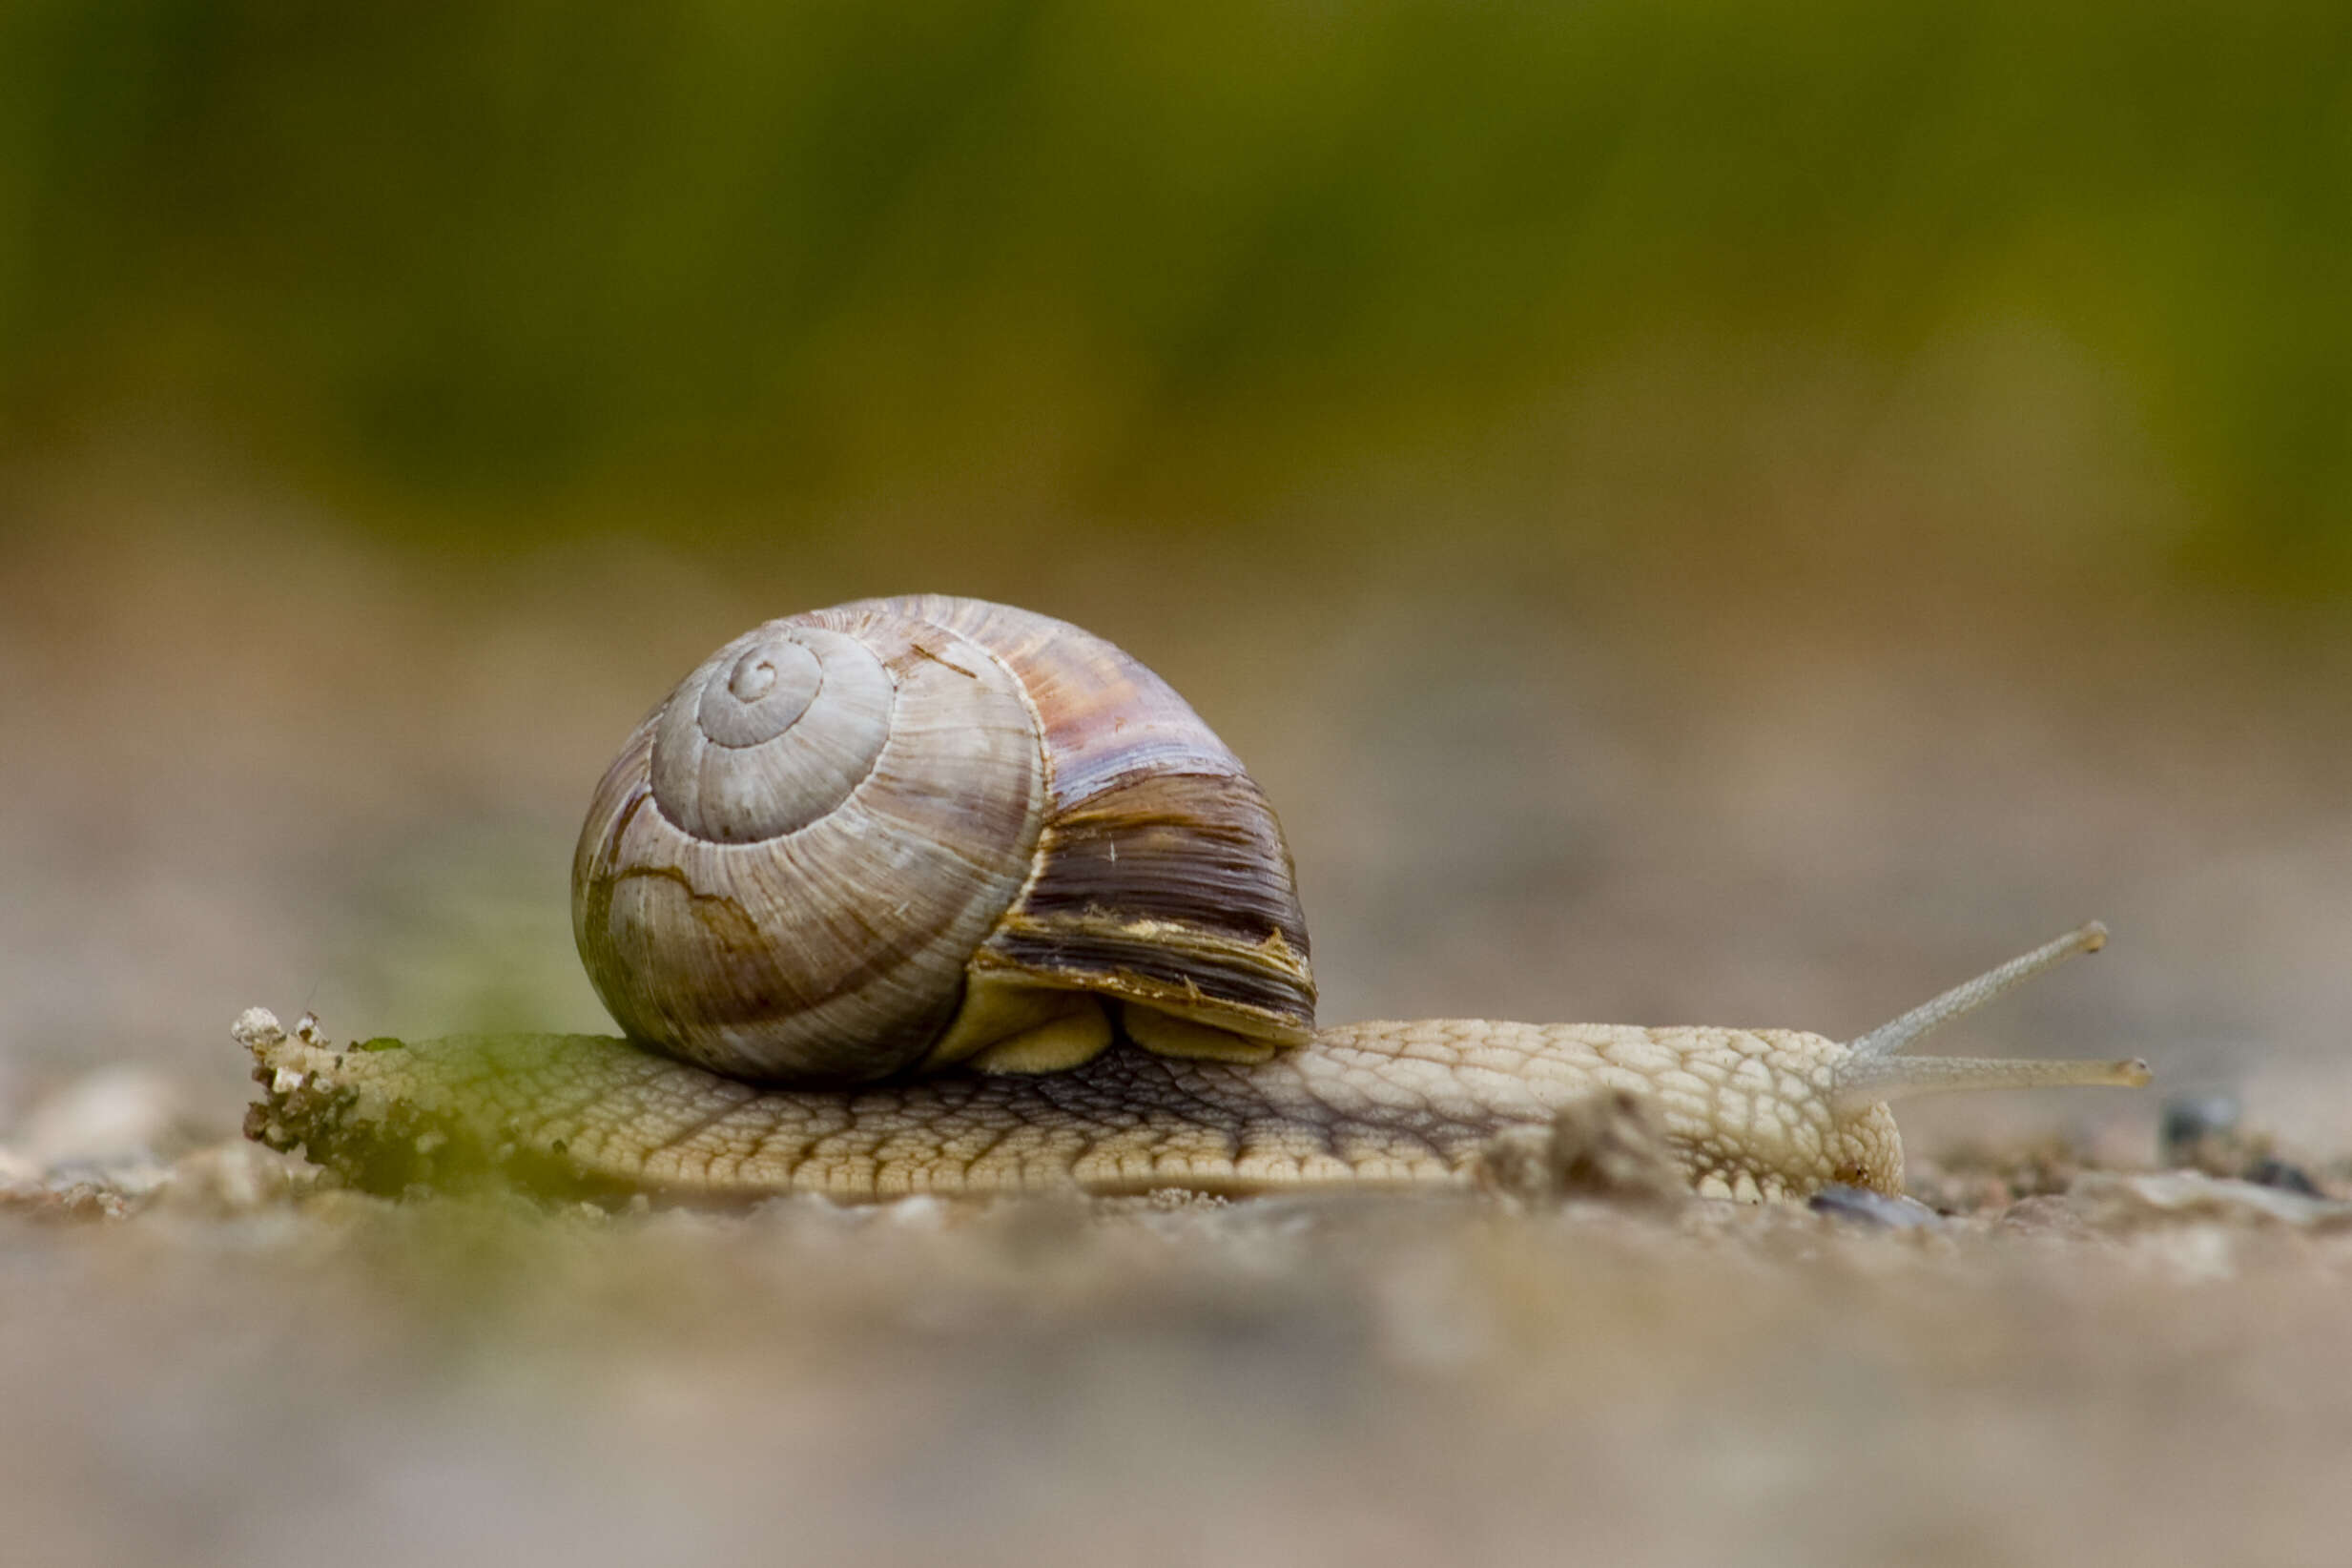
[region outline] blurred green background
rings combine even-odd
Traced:
[[[1926,359],[1955,361],[1936,397],[2018,444],[2112,444],[2157,493],[2125,516],[2091,489],[2029,521],[2034,531],[2095,535],[2116,567],[2211,572],[2340,593],[2352,579],[2352,20],[2342,5],[1686,3],[422,5],[368,8],[205,0],[12,1],[0,28],[0,407],[16,452],[89,462],[155,428],[405,538],[449,528],[510,539],[575,528],[817,531],[887,500],[968,494],[996,511],[1108,526],[1300,524],[1300,496],[1402,474],[1494,525],[1563,530],[1605,546],[1633,523],[1560,497],[1577,465],[1560,404],[1624,379],[1648,391],[1636,462],[1716,474],[1732,503],[1751,477],[1723,438],[1791,395],[1829,403],[1787,463],[1841,457]],[[1975,494],[1995,526],[2034,497]]]
[[[1859,1026],[2090,913],[2117,926],[2106,977],[2004,1015],[2017,1048],[2135,1048],[2187,1075],[2336,1052],[2352,1001],[2352,11],[2341,5],[1483,3],[420,5],[10,0],[0,9],[0,709],[17,810],[0,823],[0,1086],[107,1056],[168,1056],[235,1099],[220,1025],[251,1001],[361,1033],[598,1021],[568,950],[564,878],[580,803],[629,723],[704,652],[757,619],[864,593],[942,588],[1018,600],[1110,634],[1166,672],[1260,773],[1297,849],[1329,1015],[1452,1011]]]

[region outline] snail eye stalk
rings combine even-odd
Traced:
[[[1842,1110],[1928,1093],[1962,1090],[2058,1086],[2142,1086],[2152,1078],[2146,1062],[2135,1059],[2113,1061],[1946,1058],[1913,1058],[1903,1054],[1929,1034],[2079,954],[2099,951],[2109,935],[2103,924],[2094,921],[1948,991],[1853,1041],[1836,1071],[1834,1100]]]

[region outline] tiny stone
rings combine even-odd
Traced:
[[[2070,1241],[2087,1241],[2095,1234],[2084,1214],[2064,1196],[2044,1194],[2021,1198],[2000,1212],[1995,1223],[2003,1233],[2049,1237]]]
[[[2196,1166],[2208,1169],[2218,1149],[2234,1141],[2241,1116],[2241,1106],[2235,1094],[2218,1092],[2175,1095],[2164,1103],[2159,1124],[2158,1146],[2159,1163],[2170,1168]]]
[[[940,1198],[928,1194],[918,1194],[897,1200],[887,1206],[886,1214],[894,1225],[919,1231],[937,1230],[944,1226],[949,1217],[949,1207]]]
[[[254,1050],[281,1042],[286,1037],[275,1015],[266,1008],[251,1007],[239,1014],[232,1026],[232,1036],[241,1046]]]
[[[1934,1209],[1909,1197],[1892,1195],[1846,1184],[1832,1184],[1818,1190],[1808,1202],[1808,1207],[1817,1213],[1879,1228],[1907,1229],[1935,1227],[1944,1222]]]
[[[2315,1199],[2327,1197],[2325,1193],[2300,1167],[2273,1156],[2265,1156],[2253,1164],[2244,1173],[2244,1179],[2259,1186],[2271,1187]]]
[[[1628,1203],[1676,1207],[1691,1195],[1690,1182],[1667,1143],[1656,1107],[1649,1100],[1620,1089],[1594,1094],[1561,1108],[1551,1124],[1511,1128],[1489,1140],[1476,1158],[1473,1177],[1481,1189],[1526,1205],[1544,1206],[1571,1197],[1597,1197]]]

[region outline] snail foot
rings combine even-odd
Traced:
[[[1083,1005],[989,1045],[968,1059],[970,1067],[986,1074],[1032,1074],[1061,1072],[1085,1063],[1110,1046],[1115,1037],[1108,1016],[1087,997]]]
[[[1132,1041],[1155,1054],[1177,1059],[1217,1061],[1250,1066],[1269,1061],[1277,1048],[1268,1042],[1251,1040],[1225,1029],[1190,1021],[1163,1012],[1130,1003],[1121,1007],[1123,1027]]]

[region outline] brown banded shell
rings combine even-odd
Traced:
[[[1155,1050],[1245,1057],[1309,1038],[1314,991],[1289,854],[1270,808],[1234,757],[1166,684],[1111,644],[1058,620],[982,601],[926,596],[859,602],[766,623],[712,654],[638,728],[594,794],[574,860],[574,935],[593,983],[627,1034],[662,1051],[749,1081],[856,1083],[965,1060],[1010,1071],[1071,1065],[1124,1035]]]

